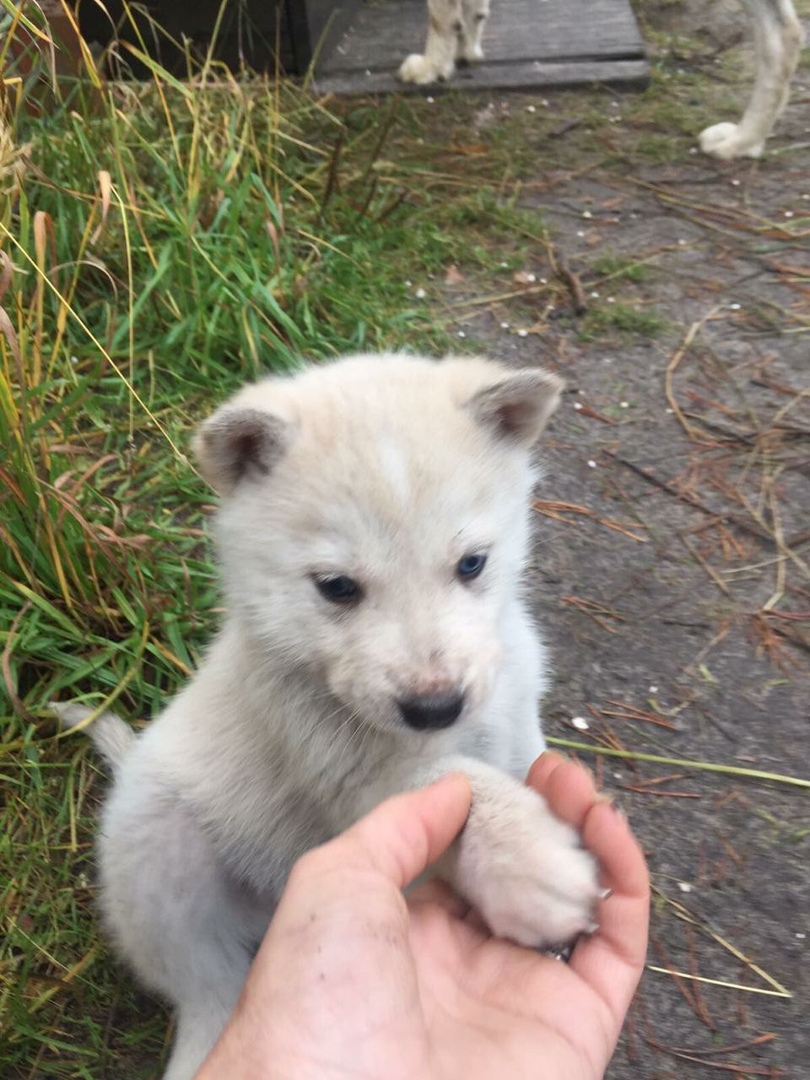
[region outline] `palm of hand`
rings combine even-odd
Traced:
[[[378,811],[338,840],[304,858],[292,874],[282,902],[265,939],[233,1021],[198,1080],[228,1075],[229,1080],[451,1080],[494,1077],[602,1080],[644,963],[650,887],[642,853],[622,817],[596,794],[591,777],[579,767],[547,753],[535,763],[528,782],[545,796],[553,812],[580,831],[585,845],[599,860],[604,883],[614,892],[597,907],[598,932],[578,940],[568,964],[490,936],[464,902],[439,883],[430,883],[404,898],[400,888],[440,854],[463,822],[466,810],[447,785],[433,796],[446,802],[416,825],[419,813],[390,812],[384,825]],[[441,839],[443,816],[460,814],[457,824]],[[418,800],[416,793],[400,800]]]
[[[422,1044],[422,1052],[430,1064],[430,1077],[490,1078],[501,1074],[519,1080],[540,1075],[559,1076],[571,1080],[598,1080],[615,1044],[616,1021],[606,1003],[574,969],[551,956],[537,954],[488,935],[484,929],[443,902],[420,900],[411,906],[410,940],[419,994],[420,1015],[414,1015],[411,1035]],[[416,1070],[410,1076],[427,1076],[426,1071]]]

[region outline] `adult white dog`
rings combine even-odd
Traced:
[[[743,156],[759,157],[777,119],[788,100],[790,81],[797,64],[804,40],[804,33],[791,0],[741,0],[751,16],[755,44],[756,66],[753,92],[740,124],[725,122],[710,126],[701,133],[699,141],[704,152],[723,159],[731,159]],[[403,81],[424,85],[451,78],[457,61],[474,62],[483,59],[482,37],[490,11],[490,0],[428,0],[429,24],[424,54],[411,54],[402,63],[398,74]]]
[[[457,768],[469,775],[473,791],[472,813],[459,839],[436,871],[473,904],[494,932],[531,946],[560,944],[591,928],[599,888],[595,864],[572,829],[553,816],[542,799],[520,782],[543,746],[537,712],[544,676],[544,654],[521,597],[521,578],[528,545],[533,445],[559,400],[561,380],[541,370],[511,370],[483,360],[427,360],[394,355],[356,357],[247,387],[203,424],[195,444],[202,472],[222,496],[216,529],[227,607],[226,623],[191,682],[137,739],[123,722],[108,714],[89,729],[114,768],[115,780],[104,810],[99,843],[102,909],[118,948],[142,980],[177,1007],[177,1038],[166,1078],[189,1080],[210,1050],[231,1012],[293,863],[303,852],[335,835],[386,797]],[[63,721],[74,724],[86,711],[60,707]]]

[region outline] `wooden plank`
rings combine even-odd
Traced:
[[[538,75],[548,74],[543,65],[567,62],[642,61],[644,56],[643,43],[628,0],[494,0],[484,39],[485,67],[539,62]],[[316,70],[319,79],[342,72],[354,72],[373,80],[374,73],[395,73],[404,57],[409,53],[423,51],[427,21],[426,0],[366,0],[354,13],[349,29],[328,55],[324,55]],[[486,85],[493,85],[490,71]]]
[[[473,68],[461,69],[450,82],[421,87],[400,82],[393,74],[384,72],[339,72],[316,77],[311,85],[316,94],[356,95],[390,93],[416,93],[433,96],[452,91],[505,90],[527,90],[539,88],[562,88],[598,83],[624,88],[640,88],[649,83],[649,68],[645,60],[584,60],[558,63],[539,62],[491,65],[484,63]]]

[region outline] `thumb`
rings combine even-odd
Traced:
[[[426,788],[392,797],[374,809],[341,835],[310,854],[310,871],[318,864],[324,869],[338,866],[345,871],[374,869],[398,888],[403,889],[444,853],[463,828],[470,810],[472,795],[469,779],[462,773],[450,773]]]

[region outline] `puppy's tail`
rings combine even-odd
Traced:
[[[113,713],[105,712],[88,726],[87,731],[96,748],[114,771],[121,764],[128,754],[136,739],[135,733],[130,726]],[[78,704],[50,702],[49,707],[56,715],[62,728],[69,729],[76,727],[92,714],[93,710]]]

